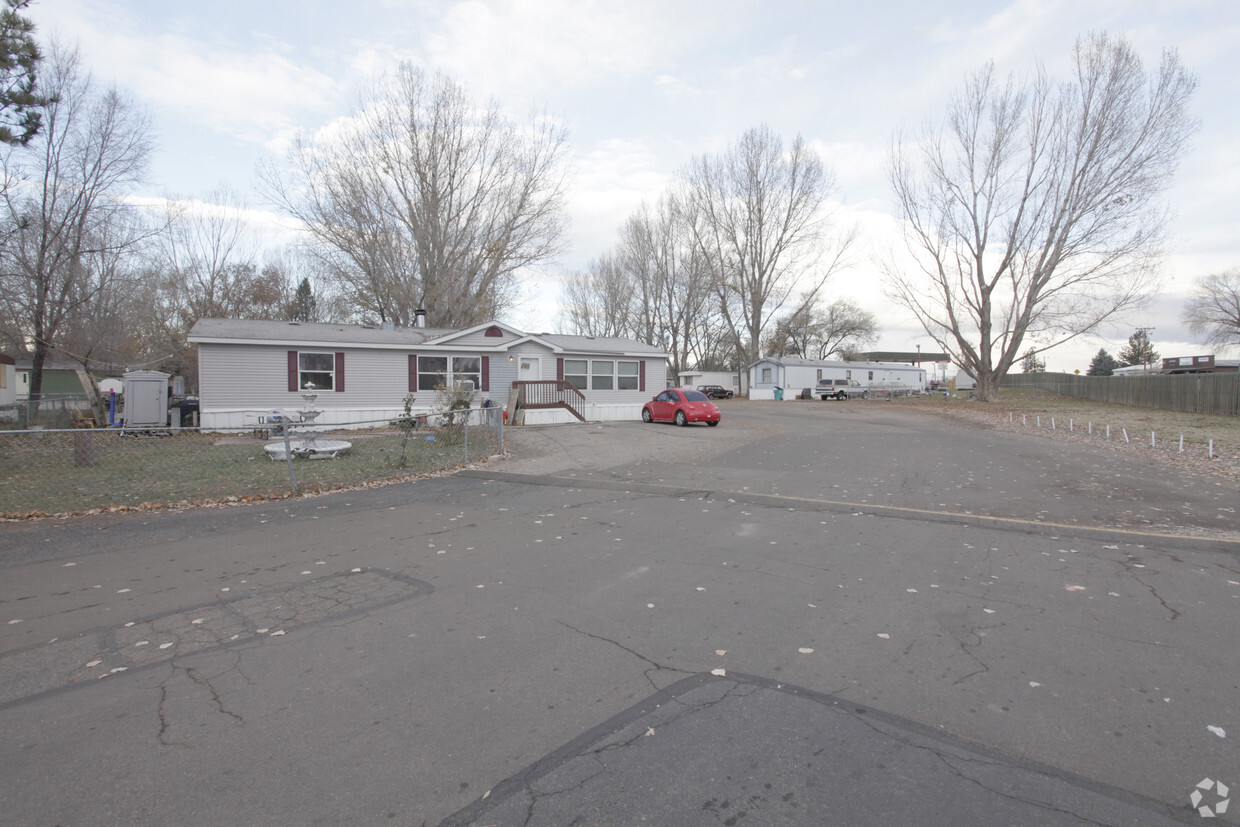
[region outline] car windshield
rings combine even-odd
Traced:
[[[689,390],[690,391],[685,391],[683,395],[686,401],[709,401],[707,396],[699,391]]]

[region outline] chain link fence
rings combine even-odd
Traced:
[[[428,414],[393,421],[355,422],[347,426],[243,429],[73,429],[0,430],[0,516],[7,519],[108,510],[256,500],[400,480],[463,466],[503,451],[503,415],[500,407]]]

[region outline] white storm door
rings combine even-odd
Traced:
[[[536,381],[541,378],[540,371],[540,360],[536,357],[527,357],[523,356],[519,358],[519,381]]]

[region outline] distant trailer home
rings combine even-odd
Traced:
[[[402,415],[406,394],[414,394],[414,414],[432,412],[440,402],[436,387],[471,387],[475,392],[474,404],[507,407],[515,417],[519,401],[524,424],[611,420],[639,420],[643,403],[666,387],[667,353],[631,339],[526,333],[504,323],[492,322],[462,329],[376,327],[339,324],[203,319],[194,324],[187,339],[198,347],[200,420],[204,428],[250,428],[272,413],[294,416],[306,404],[300,396],[309,382],[319,395],[314,404],[321,412],[317,424],[366,427]]]
[[[748,369],[750,388],[750,400],[775,399],[775,388],[782,389],[782,397],[786,400],[797,397],[805,388],[814,388],[821,379],[841,379],[854,381],[872,390],[891,390],[921,392],[926,389],[927,373],[925,367],[894,363],[809,360],[798,357],[766,357],[750,365]]]

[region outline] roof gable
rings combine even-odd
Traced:
[[[468,328],[447,332],[443,335],[430,340],[426,343],[438,346],[468,342],[472,345],[483,345],[489,347],[503,347],[527,336],[524,332],[506,324],[491,321]]]

